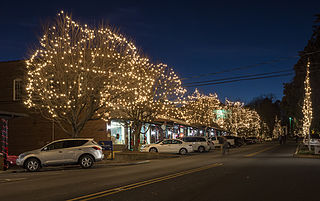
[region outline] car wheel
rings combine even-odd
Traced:
[[[155,148],[153,147],[149,149],[149,152],[153,153],[157,153],[159,151]]]
[[[92,156],[88,155],[83,155],[79,160],[80,165],[81,167],[87,169],[85,168],[89,168],[93,166],[94,162],[94,160]]]
[[[34,158],[29,158],[31,159],[27,159],[27,161],[25,163],[25,167],[27,170],[27,171],[31,172],[35,172],[39,170],[40,168],[40,161],[38,159]]]
[[[199,146],[198,149],[199,152],[202,153],[206,150],[205,149],[203,146]]]
[[[180,156],[181,155],[184,155],[188,153],[187,149],[183,148],[182,147],[179,151]]]

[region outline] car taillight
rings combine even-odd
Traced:
[[[98,150],[103,150],[99,147],[96,146],[92,147],[93,149]]]

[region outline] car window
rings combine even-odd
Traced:
[[[60,142],[56,142],[51,144],[47,146],[47,150],[62,149],[63,147],[63,145],[64,141],[58,141]]]
[[[312,134],[311,133],[310,138],[316,139],[320,139],[320,136],[316,134]]]
[[[172,144],[182,144],[182,142],[178,140],[172,140]]]
[[[165,140],[164,139],[163,144],[172,144],[172,140]]]
[[[185,142],[194,142],[197,140],[193,137],[185,137],[181,139]]]
[[[206,141],[205,138],[199,137],[198,139],[197,137],[197,142],[205,142]]]
[[[85,144],[88,140],[66,140],[65,142],[64,140],[63,147],[64,148],[68,148],[81,146]]]

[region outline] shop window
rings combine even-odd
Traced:
[[[22,79],[15,79],[13,82],[13,100],[16,101],[23,99],[22,98]]]
[[[120,122],[112,120],[111,123],[110,129],[111,133],[111,138],[114,144],[125,144],[125,136],[124,127]]]

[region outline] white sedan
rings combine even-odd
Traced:
[[[192,145],[190,145],[181,140],[177,139],[168,139],[164,140],[155,144],[153,144],[143,145],[141,149],[142,152],[151,152],[170,153],[178,153],[182,155],[192,152],[193,152],[193,148]]]

